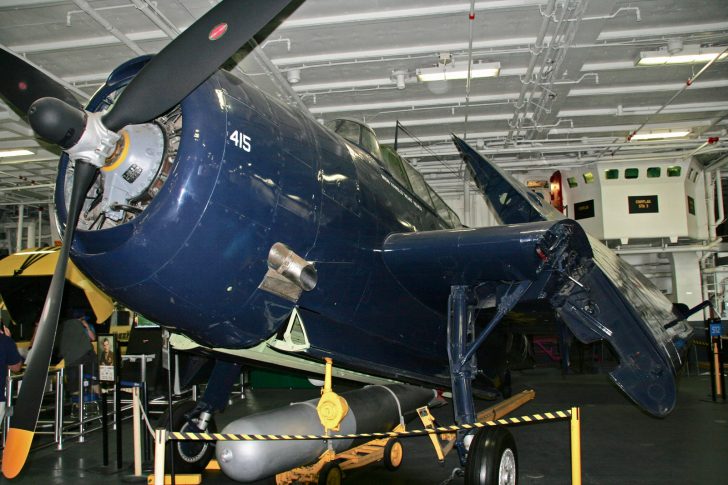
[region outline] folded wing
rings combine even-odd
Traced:
[[[609,374],[615,383],[644,410],[656,416],[664,416],[674,408],[676,397],[675,375],[682,363],[691,333],[690,327],[684,322],[675,323],[671,302],[645,278],[597,240],[588,236],[577,222],[567,219],[496,166],[490,163],[463,141],[454,136],[454,141],[475,181],[504,226],[389,235],[384,245],[384,259],[388,268],[409,292],[438,312],[446,308],[451,286],[468,286],[475,289],[479,306],[511,294],[510,289],[517,285],[527,289],[519,296],[521,301],[542,300],[549,302],[575,336],[585,343],[604,340],[612,346],[619,358],[619,365]]]

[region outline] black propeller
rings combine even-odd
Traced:
[[[5,478],[13,478],[21,471],[26,459],[35,433],[35,429],[45,388],[62,302],[69,251],[85,195],[96,174],[96,167],[85,162],[77,162],[74,173],[73,191],[71,197],[65,236],[43,309],[33,346],[33,360],[26,370],[16,403],[13,409],[12,419],[3,453],[2,471]]]
[[[116,132],[127,125],[143,123],[155,118],[178,104],[192,91],[216,71],[220,65],[257,34],[268,33],[300,4],[302,0],[225,0],[212,9],[176,38],[149,62],[123,91],[110,111],[100,118],[81,109],[74,97],[59,84],[15,55],[4,51],[0,55],[0,92],[17,110],[28,113],[29,120],[37,134],[60,146],[75,160],[74,178],[63,245],[51,283],[34,344],[33,358],[25,374],[19,396],[14,409],[3,455],[2,472],[5,477],[13,478],[21,471],[27,458],[35,431],[60,314],[68,257],[85,196],[104,157],[93,154],[115,140]]]
[[[3,49],[0,49],[0,93],[21,116],[25,117],[31,105],[37,100],[43,97],[51,97],[59,99],[76,108],[82,108],[76,99],[67,89],[44,73],[31,65],[21,58]]]
[[[172,108],[217,70],[221,65],[254,36],[274,20],[282,20],[290,0],[230,0],[222,2],[209,11],[170,43],[147,64],[124,90],[112,108],[103,118],[103,123],[109,130],[116,131],[129,124],[137,124],[151,120]]]

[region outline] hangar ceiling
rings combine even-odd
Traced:
[[[263,53],[258,68],[242,68],[256,76],[269,59],[282,75],[258,76],[295,92],[314,117],[324,121],[340,117],[364,119],[385,143],[394,143],[397,120],[408,130],[398,134],[400,151],[410,158],[439,192],[455,196],[463,191],[462,169],[448,134],[463,136],[506,169],[521,171],[576,167],[602,160],[632,160],[686,157],[698,150],[705,164],[721,164],[728,151],[728,61],[716,62],[701,72],[705,64],[641,67],[634,64],[641,52],[661,50],[684,53],[696,46],[721,50],[728,48],[728,9],[724,0],[488,0],[484,1],[390,0],[355,2],[340,0],[308,0],[257,49]],[[154,54],[217,2],[207,0],[0,0],[0,45],[34,63],[65,84],[85,102],[115,66],[139,54]],[[32,155],[0,158],[0,206],[48,204],[52,199],[57,153],[33,137],[30,128],[2,103],[0,107],[0,150],[28,149]],[[448,69],[467,69],[470,58],[474,64],[500,63],[499,77],[420,83],[415,70],[448,62]],[[627,141],[627,136],[636,130],[643,132],[689,130],[687,137],[655,141]],[[721,139],[706,146],[711,136]]]

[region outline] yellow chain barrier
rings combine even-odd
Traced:
[[[493,421],[481,422],[470,424],[443,426],[430,429],[417,429],[413,430],[351,434],[313,435],[234,434],[224,433],[204,433],[176,432],[168,433],[168,439],[186,441],[274,441],[297,440],[320,440],[368,438],[372,439],[394,437],[405,437],[424,436],[435,434],[452,433],[456,431],[478,429],[493,426],[525,424],[546,421],[571,419],[572,410],[566,410],[536,414],[528,416],[514,417],[507,417]]]

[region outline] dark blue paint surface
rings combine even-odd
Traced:
[[[437,312],[408,295],[382,263],[382,244],[388,234],[413,228],[432,229],[448,227],[433,211],[414,200],[401,197],[393,179],[371,156],[309,118],[270,98],[251,85],[219,71],[182,102],[183,134],[173,173],[148,208],[129,223],[98,231],[79,231],[72,250],[74,262],[107,293],[129,307],[208,346],[235,348],[251,347],[274,334],[288,317],[295,304],[257,289],[267,269],[268,252],[273,243],[282,242],[317,266],[318,286],[298,300],[312,347],[311,356],[335,355],[339,365],[371,369],[374,362],[381,373],[430,381],[435,374],[446,383],[447,367],[443,328],[444,310]],[[90,104],[92,109],[124,83],[143,62],[129,62],[109,77],[113,82],[99,91]],[[250,153],[235,146],[228,136],[236,129],[251,139]],[[221,108],[217,91],[224,93],[225,104]],[[63,161],[59,181],[65,177]]]
[[[566,220],[461,141],[454,140],[476,181],[507,226],[476,229],[454,228],[398,182],[371,155],[249,84],[220,70],[181,102],[183,135],[173,170],[159,193],[137,218],[110,229],[78,232],[72,248],[73,261],[108,294],[151,319],[212,347],[243,348],[254,346],[277,332],[297,305],[312,347],[305,352],[312,357],[334,356],[337,365],[406,380],[449,385],[446,303],[451,285],[470,285],[483,303],[491,297],[501,298],[504,288],[525,281],[532,282],[523,298],[549,300],[581,340],[604,338],[614,344],[623,364],[612,376],[635,401],[654,414],[662,415],[674,405],[674,373],[682,357],[676,349],[682,327],[662,330],[671,313],[649,284],[641,281],[586,236],[576,222]],[[319,282],[311,292],[304,292],[295,304],[258,288],[266,273],[269,249],[280,242],[315,265]],[[123,64],[91,101],[91,108],[103,107],[107,96],[128,81],[144,60]],[[229,139],[235,131],[249,138],[249,151]],[[58,208],[63,206],[64,160],[59,173]],[[578,282],[579,278],[595,287],[591,295]]]

